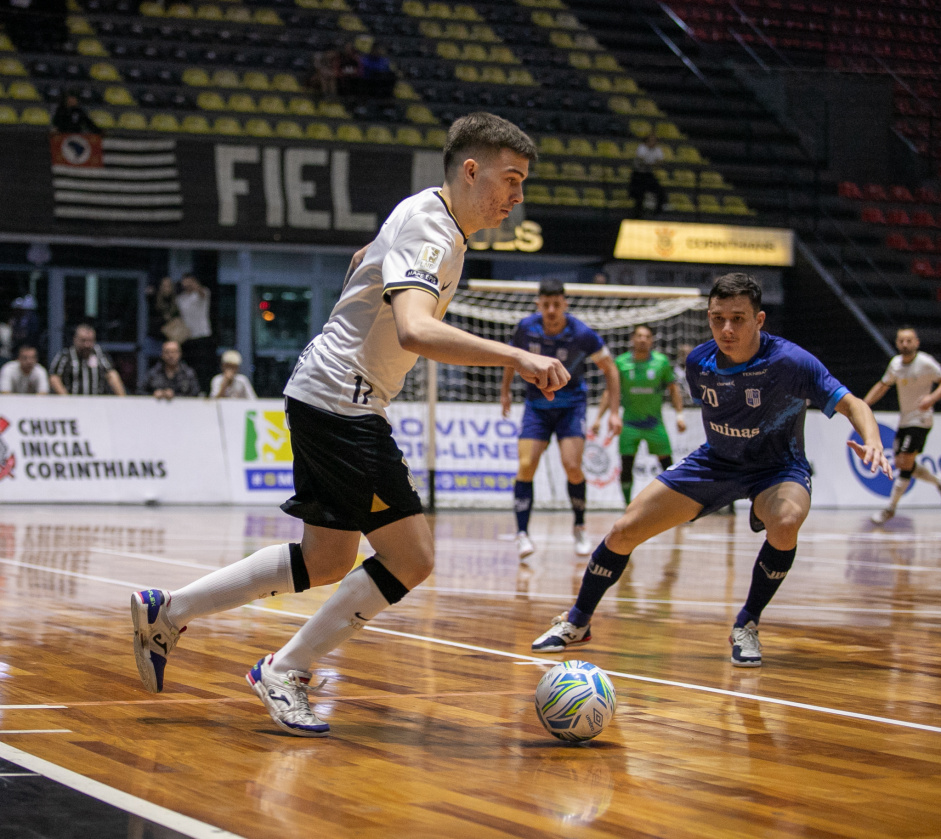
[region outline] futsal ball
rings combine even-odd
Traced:
[[[582,661],[567,661],[556,665],[544,674],[537,686],[535,694],[535,704],[537,715],[548,732],[559,739],[570,741],[583,741],[591,739],[601,733],[613,717],[618,702],[613,685],[607,675],[595,665]]]

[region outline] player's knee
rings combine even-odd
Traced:
[[[765,523],[770,541],[776,546],[785,546],[790,547],[796,544],[799,531],[806,517],[804,511],[794,510],[782,510],[769,517]]]
[[[569,483],[578,484],[583,483],[585,479],[584,473],[581,467],[580,463],[571,463],[567,464],[563,462],[563,468],[566,474],[567,479]]]

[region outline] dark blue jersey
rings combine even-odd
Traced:
[[[535,385],[526,383],[526,401],[536,407],[564,408],[587,401],[587,388],[584,379],[586,359],[603,349],[605,344],[596,332],[578,319],[568,315],[566,325],[560,333],[552,336],[545,335],[541,313],[534,313],[521,320],[510,342],[514,346],[533,353],[556,358],[562,363],[571,377],[565,387],[555,392],[553,401],[547,400]]]
[[[686,374],[691,393],[701,408],[708,447],[713,455],[731,463],[752,467],[805,463],[803,428],[808,403],[829,417],[833,415],[836,405],[848,392],[813,355],[786,339],[761,333],[759,351],[748,362],[733,367],[721,368],[717,366],[717,344],[711,340],[695,348],[686,359]]]

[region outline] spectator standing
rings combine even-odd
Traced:
[[[23,344],[19,347],[17,359],[8,362],[0,368],[0,393],[29,394],[49,394],[49,381],[46,369],[38,364],[38,354],[35,347]]]
[[[226,398],[257,399],[256,394],[250,381],[245,375],[239,372],[242,361],[242,355],[234,350],[226,350],[221,357],[221,366],[222,372],[213,377],[210,388],[210,398]]]
[[[374,42],[369,52],[361,60],[364,92],[370,96],[381,98],[387,98],[392,96],[396,77],[383,47],[380,43]]]
[[[656,200],[656,214],[661,212],[665,199],[665,192],[654,171],[664,160],[664,153],[655,134],[651,132],[638,147],[635,156],[629,190],[630,197],[635,201],[634,217],[638,219],[643,218],[645,197],[649,193],[654,193]]]
[[[189,336],[189,332],[181,316],[177,301],[177,293],[174,281],[168,276],[161,279],[159,284],[149,286],[145,292],[148,298],[148,325],[147,344],[145,351],[148,358],[154,358],[160,355],[165,341],[175,341],[181,345]]]
[[[30,293],[14,300],[11,306],[13,310],[13,315],[10,321],[11,333],[11,343],[14,348],[25,343],[31,346],[38,346],[40,335],[40,322],[36,311],[38,307],[35,299]]]
[[[361,94],[361,84],[363,76],[362,59],[353,42],[349,41],[344,44],[339,52],[337,60],[337,91],[340,96],[354,96]]]
[[[52,129],[57,132],[66,133],[102,134],[101,130],[83,108],[74,94],[68,92],[56,108],[52,118]]]
[[[317,94],[324,97],[337,97],[337,84],[339,65],[339,51],[332,48],[327,50],[315,52],[313,58],[313,70],[310,80],[310,88]]]
[[[167,341],[162,345],[161,358],[149,371],[144,383],[139,390],[140,395],[152,395],[158,399],[172,400],[174,396],[195,397],[201,392],[194,370],[182,360],[182,351],[179,343],[175,341]]]
[[[60,395],[106,395],[109,391],[118,396],[125,396],[126,392],[123,383],[110,358],[96,342],[96,330],[88,324],[81,324],[75,329],[72,347],[61,350],[52,361],[49,372],[49,382],[51,390]]]
[[[180,315],[190,335],[182,344],[182,350],[196,374],[201,390],[204,390],[215,371],[215,348],[213,344],[210,320],[210,291],[190,272],[181,279],[181,292],[176,299]]]

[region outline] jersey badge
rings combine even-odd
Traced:
[[[568,353],[567,348],[563,347],[559,347],[556,352],[556,357],[560,362],[564,363],[568,357]]]
[[[750,407],[755,408],[759,407],[761,403],[760,393],[760,389],[754,388],[745,388],[745,394],[746,404]]]
[[[653,368],[648,368],[646,372],[646,377],[647,375],[648,380],[652,380],[655,378],[656,372]]]
[[[422,246],[414,266],[416,269],[427,272],[435,273],[442,262],[444,250],[439,246],[426,242]]]

